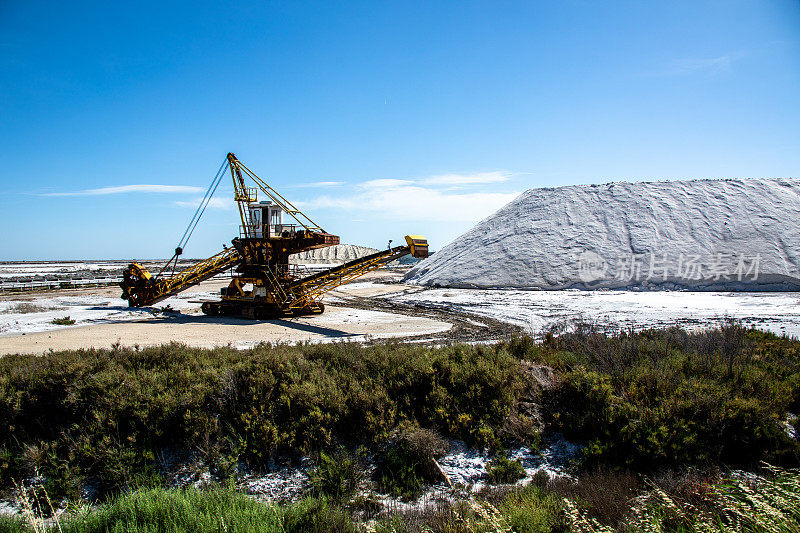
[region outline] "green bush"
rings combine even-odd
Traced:
[[[199,490],[153,489],[137,491],[112,498],[105,504],[66,513],[47,520],[34,513],[22,518],[0,516],[0,533],[23,533],[49,530],[70,533],[129,532],[133,533],[214,531],[239,532],[341,532],[372,531],[401,533],[426,531],[463,532],[514,531],[518,533],[534,533],[667,531],[682,532],[798,531],[800,527],[800,471],[765,466],[762,470],[742,475],[722,476],[690,470],[665,472],[658,477],[644,480],[630,474],[607,471],[600,471],[570,479],[556,479],[528,485],[488,489],[465,498],[413,510],[397,510],[371,520],[364,516],[362,510],[323,497],[282,504],[263,503],[229,489]]]
[[[330,503],[326,498],[307,498],[289,506],[284,510],[281,531],[296,533],[355,533],[359,531],[353,519],[347,511],[341,507]]]
[[[520,460],[511,460],[504,454],[499,454],[492,459],[486,466],[486,477],[489,482],[494,484],[503,483],[507,484],[514,483],[520,479],[524,478],[526,474],[522,464]]]
[[[417,496],[421,493],[425,483],[442,480],[442,475],[435,463],[435,459],[441,456],[446,452],[447,444],[439,435],[430,430],[413,427],[409,427],[400,430],[383,444],[381,450],[376,459],[375,479],[380,490],[402,498],[409,499]]]
[[[18,516],[14,516],[0,515],[0,533],[26,533],[33,530],[26,521],[26,520]]]
[[[56,352],[46,356],[12,355],[0,358],[0,479],[8,488],[10,480],[30,477],[36,469],[57,486],[49,487],[55,497],[73,495],[83,479],[98,482],[101,492],[158,484],[166,466],[161,453],[167,448],[172,455],[183,453],[207,464],[219,478],[229,477],[241,460],[258,467],[279,454],[310,454],[342,444],[351,446],[380,444],[404,424],[417,424],[477,445],[493,442],[526,387],[517,362],[503,347],[459,346],[437,348],[391,343],[367,347],[352,343],[320,345],[278,346],[261,345],[245,352],[226,347],[209,350],[174,344],[138,349],[85,350]]]
[[[109,532],[144,533],[203,532],[207,531],[277,533],[356,532],[357,528],[352,517],[340,507],[330,504],[324,499],[308,498],[292,504],[281,506],[260,502],[240,493],[225,489],[207,491],[150,489],[138,491],[115,498],[109,503],[81,513],[62,515],[52,527],[46,528],[47,522],[35,515],[26,521],[12,518],[0,519],[0,533],[10,532],[61,531],[65,533],[101,533]]]
[[[262,345],[243,352],[227,347],[205,350],[174,344],[148,348],[65,351],[44,356],[12,355],[0,358],[0,489],[8,489],[12,482],[41,474],[52,498],[77,498],[85,481],[98,485],[101,494],[161,484],[171,461],[165,461],[165,450],[179,462],[196,461],[209,468],[219,480],[231,477],[240,461],[258,467],[279,454],[294,456],[362,444],[377,450],[379,484],[394,494],[411,495],[437,476],[429,459],[439,451],[419,451],[401,434],[419,426],[475,446],[498,449],[505,437],[534,436],[529,430],[538,409],[519,408],[541,402],[541,414],[549,429],[586,444],[584,467],[605,466],[644,471],[694,464],[752,465],[763,459],[779,465],[798,464],[800,451],[783,426],[789,412],[800,412],[800,341],[728,324],[694,334],[678,328],[609,334],[584,325],[549,337],[541,345],[526,337],[491,346],[456,345],[439,348],[393,343],[365,347],[354,343],[289,346]],[[555,384],[540,396],[533,388],[528,362],[547,364],[556,370]],[[318,494],[337,491],[335,483]],[[509,431],[509,419],[519,421]]]
[[[519,533],[535,533],[568,532],[569,530],[563,516],[561,498],[556,494],[542,487],[531,484],[524,487],[516,488],[506,496],[502,498],[498,507],[504,516],[512,531]]]
[[[318,464],[309,473],[309,481],[312,493],[316,496],[324,496],[329,497],[336,501],[346,501],[356,494],[357,490],[365,479],[364,453],[360,452],[355,456],[348,454],[345,449],[341,448],[330,456],[324,452],[319,453]]]
[[[74,325],[76,321],[75,320],[70,318],[70,316],[64,316],[66,317],[56,318],[52,319],[52,324],[59,325]]]
[[[796,464],[800,458],[798,443],[787,435],[781,423],[799,399],[800,342],[729,324],[713,330],[691,333],[676,328],[610,335],[586,330],[550,339],[547,356],[560,370],[559,384],[547,395],[544,410],[549,428],[562,432],[569,438],[587,443],[584,466],[614,465],[648,472],[663,467],[702,463],[752,465],[762,460],[783,464]]]

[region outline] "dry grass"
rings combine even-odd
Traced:
[[[23,301],[12,305],[1,312],[5,314],[25,314],[67,309],[64,307],[48,307],[33,303]]]
[[[61,517],[65,509],[56,509],[47,491],[44,487],[36,486],[27,487],[23,485],[16,485],[16,496],[15,500],[21,512],[25,524],[36,533],[51,531],[57,531],[62,532]]]
[[[800,530],[800,470],[787,470],[765,464],[762,474],[741,474],[732,476],[719,483],[698,486],[695,496],[703,502],[701,506],[677,499],[654,484],[647,490],[633,500],[628,518],[616,529],[601,525],[567,498],[563,500],[565,513],[572,532],[581,533],[646,532],[658,533],[675,531],[705,533],[730,533],[746,531],[772,533],[795,532]]]

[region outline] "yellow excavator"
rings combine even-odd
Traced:
[[[406,245],[387,249],[311,275],[304,275],[301,266],[289,263],[289,255],[339,244],[339,237],[328,233],[239,161],[233,153],[229,153],[205,194],[171,259],[154,276],[138,263],[130,263],[123,273],[122,296],[133,307],[144,307],[152,305],[227,270],[235,272],[228,286],[221,289],[221,300],[202,302],[201,310],[208,315],[228,315],[259,319],[297,315],[318,314],[324,311],[322,296],[332,289],[409,254],[418,258],[428,257],[428,240],[418,235],[405,236]],[[234,194],[241,220],[240,235],[232,240],[232,247],[176,273],[178,259],[224,175],[229,171],[233,180]],[[284,215],[291,217],[295,223],[284,224]]]

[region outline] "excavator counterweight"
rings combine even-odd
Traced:
[[[221,289],[221,300],[204,302],[201,308],[206,315],[233,315],[259,319],[290,315],[315,314],[323,312],[322,296],[334,288],[409,254],[419,258],[428,257],[427,241],[420,235],[405,236],[407,245],[388,249],[309,276],[302,275],[295,266],[289,264],[289,255],[339,244],[339,237],[328,233],[239,161],[234,154],[230,152],[203,200],[207,204],[226,168],[230,170],[241,221],[240,235],[232,240],[232,247],[176,273],[178,258],[205,208],[201,203],[173,256],[155,277],[138,263],[131,263],[124,272],[122,281],[123,297],[133,307],[149,306],[227,270],[235,271],[228,286]],[[174,260],[173,273],[168,276],[161,276]],[[284,223],[283,214],[292,218],[295,223]],[[259,201],[259,193],[269,199]],[[249,187],[248,180],[256,185]]]

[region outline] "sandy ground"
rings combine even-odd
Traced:
[[[49,292],[40,294],[4,295],[0,300],[5,328],[0,336],[0,354],[23,353],[45,353],[51,350],[90,348],[108,348],[117,342],[123,346],[142,346],[157,345],[175,341],[198,347],[230,346],[247,348],[262,342],[279,343],[350,341],[431,335],[446,332],[453,326],[450,322],[430,317],[360,308],[349,308],[335,303],[352,291],[361,296],[390,294],[404,289],[403,285],[355,284],[341,288],[326,298],[326,311],[322,315],[263,321],[256,321],[227,317],[208,317],[199,312],[201,300],[214,298],[225,281],[210,280],[177,296],[164,301],[159,306],[169,306],[178,312],[155,314],[148,310],[130,310],[119,297],[119,290],[113,287]],[[44,308],[41,312],[18,314],[12,312],[19,302],[33,303]],[[67,315],[77,320],[74,326],[60,327],[52,324],[52,319]],[[373,275],[366,279],[378,279]]]
[[[178,314],[148,319],[67,328],[50,331],[0,337],[0,354],[21,353],[42,353],[52,350],[91,348],[110,348],[115,342],[125,346],[140,346],[157,345],[175,341],[198,347],[209,347],[229,345],[239,348],[248,348],[261,342],[275,343],[318,342],[342,340],[362,341],[371,338],[385,338],[438,333],[449,329],[451,324],[426,318],[371,311],[328,306],[324,315],[265,321],[256,321],[233,318]]]

